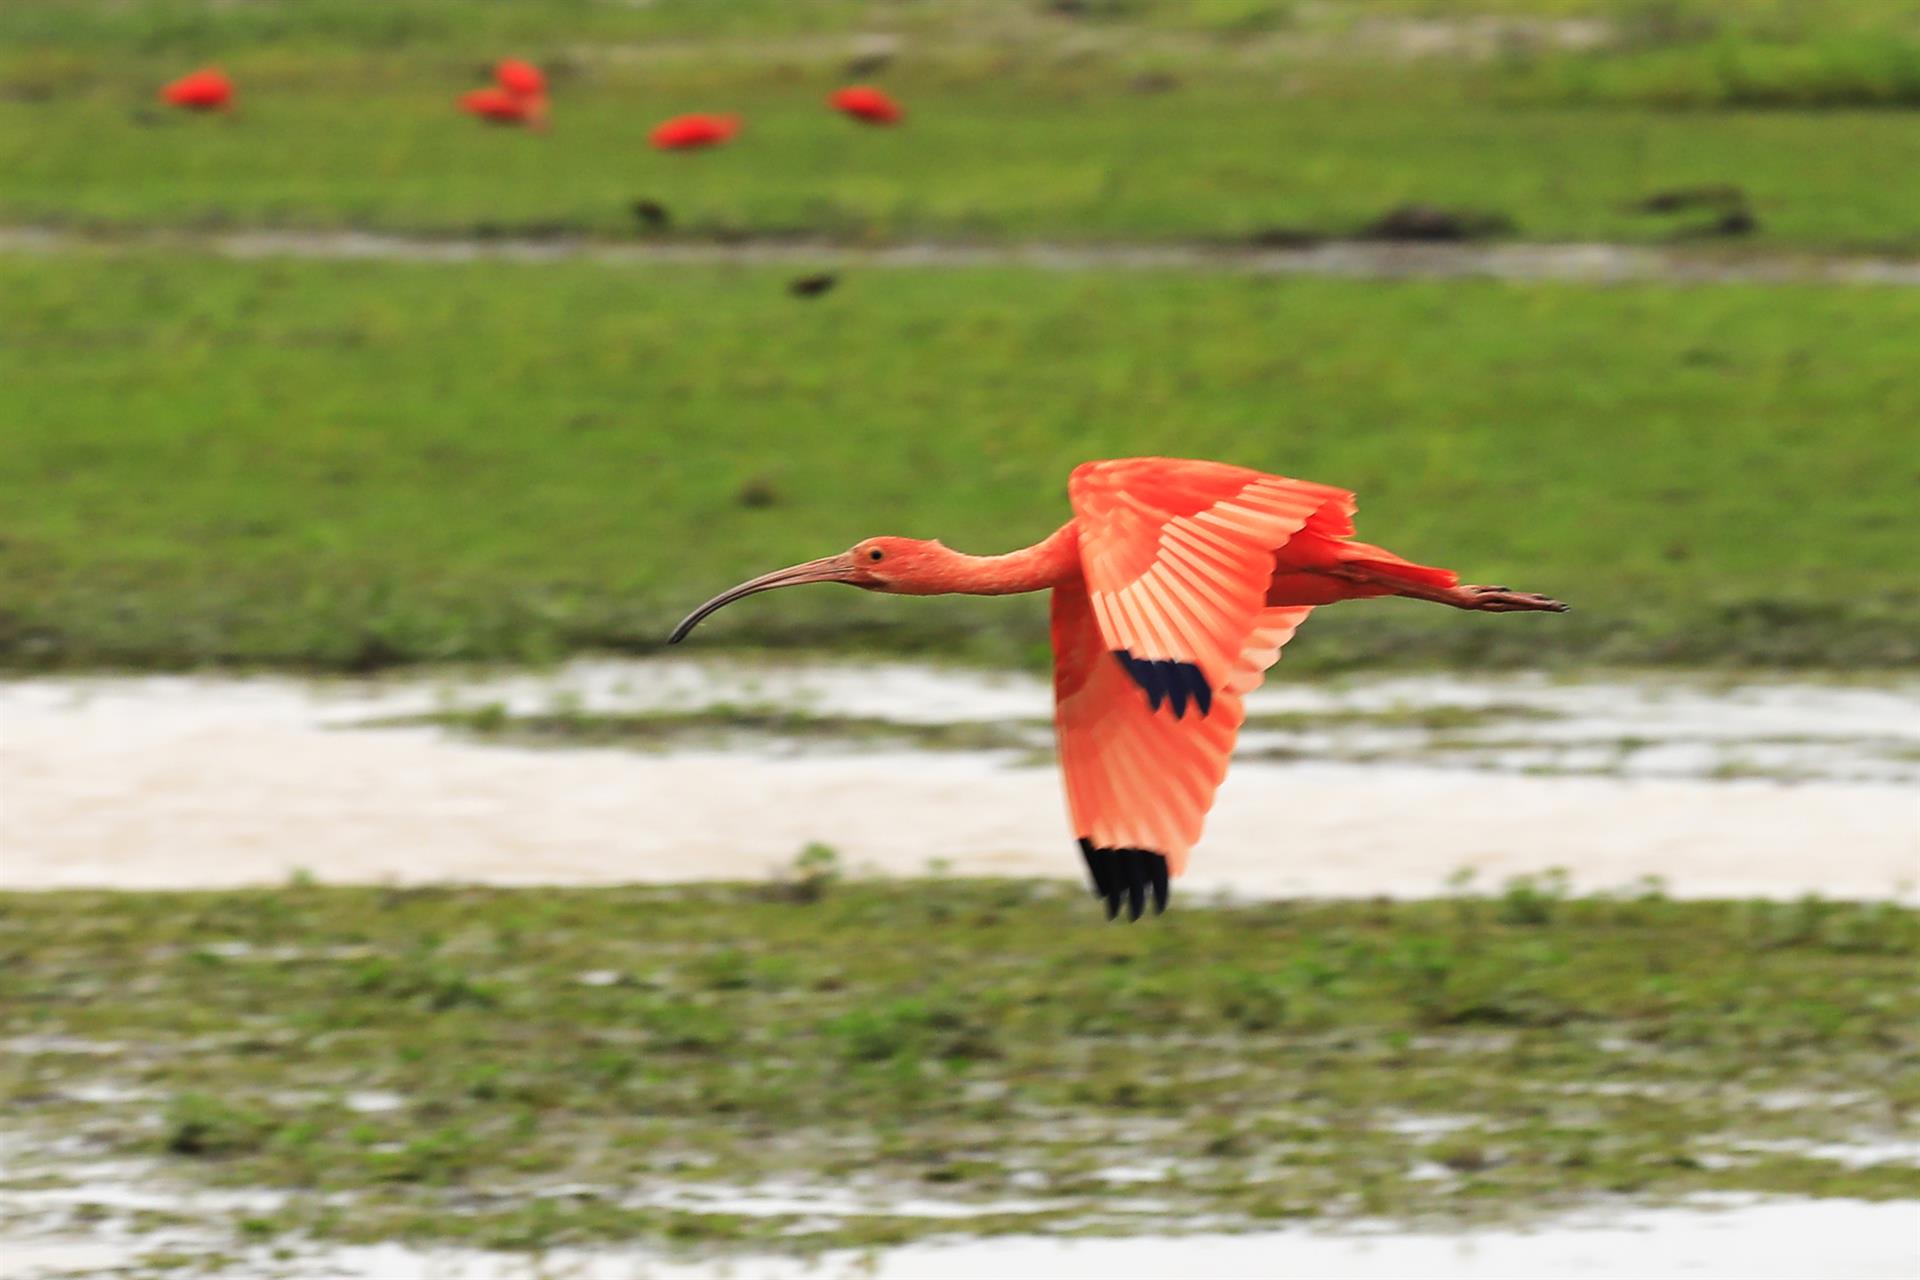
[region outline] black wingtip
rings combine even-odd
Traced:
[[[1170,896],[1170,870],[1166,857],[1152,851],[1132,848],[1096,848],[1089,839],[1081,838],[1078,842],[1090,874],[1094,896],[1102,900],[1108,920],[1118,919],[1124,909],[1128,922],[1138,921],[1145,913],[1150,900],[1154,915],[1164,913]]]
[[[1200,716],[1204,718],[1210,713],[1213,698],[1213,694],[1204,675],[1196,665],[1188,664],[1185,671],[1192,693],[1193,699],[1198,708]]]
[[[1150,711],[1157,711],[1164,702],[1170,704],[1175,719],[1183,718],[1190,703],[1195,706],[1202,717],[1210,713],[1213,695],[1204,674],[1196,664],[1168,659],[1143,659],[1134,657],[1128,649],[1117,649],[1110,652],[1147,695]]]

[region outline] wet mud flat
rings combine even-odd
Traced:
[[[1081,891],[1049,754],[1043,680],[920,665],[586,660],[545,671],[444,671],[375,680],[197,677],[29,679],[0,684],[0,944],[18,955],[0,1048],[0,1276],[450,1277],[1164,1275],[1173,1257],[1227,1274],[1908,1276],[1920,1218],[1909,1070],[1897,1049],[1915,874],[1916,689],[1909,683],[1426,677],[1270,684],[1252,703],[1243,754],[1168,918],[1112,928]]]
[[[1077,889],[1035,880],[861,880],[815,860],[768,884],[515,889],[448,886],[0,894],[0,1237],[25,1275],[109,1269],[300,1276],[621,1274],[787,1274],[814,1262],[842,1275],[874,1258],[887,1275],[946,1275],[988,1261],[1154,1275],[1179,1237],[1235,1271],[1265,1259],[1348,1275],[1391,1264],[1444,1275],[1503,1265],[1616,1276],[1623,1256],[1712,1275],[1767,1274],[1731,1238],[1779,1240],[1823,1223],[1852,1233],[1829,1274],[1883,1275],[1898,1263],[1920,1195],[1920,1138],[1911,1119],[1916,913],[1884,902],[1684,902],[1651,892],[1581,897],[1539,880],[1423,901],[1240,902],[1114,927]]]

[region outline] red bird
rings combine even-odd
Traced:
[[[697,149],[725,143],[737,135],[742,124],[738,115],[717,115],[691,114],[671,118],[656,126],[650,135],[651,145],[658,149]]]
[[[1139,918],[1150,894],[1157,913],[1198,838],[1244,718],[1243,702],[1314,607],[1352,599],[1399,595],[1474,611],[1566,611],[1560,601],[1499,586],[1462,586],[1452,570],[1414,564],[1389,551],[1354,540],[1354,496],[1346,490],[1209,461],[1139,458],[1083,463],[1069,477],[1071,520],[1040,543],[1001,556],[970,556],[931,541],[894,537],[866,538],[846,552],[759,576],[712,598],[683,620],[668,639],[677,644],[707,615],[744,596],[784,586],[830,581],[900,595],[998,595],[1050,590],[1057,740],[1069,814],[1095,889],[1110,917]]]
[[[219,70],[210,68],[196,71],[165,86],[160,93],[161,100],[169,105],[194,110],[225,110],[231,108],[236,94],[231,80]]]
[[[904,114],[902,108],[891,98],[879,89],[868,86],[854,86],[841,89],[829,96],[828,102],[834,109],[868,124],[891,125],[900,122]]]
[[[499,87],[472,91],[462,95],[458,101],[460,109],[471,115],[496,124],[522,125],[534,128],[543,128],[545,123],[545,99],[538,97],[522,97]]]
[[[542,98],[546,92],[546,80],[539,68],[528,62],[517,59],[506,59],[497,64],[495,71],[495,79],[498,86],[506,92],[520,98]]]

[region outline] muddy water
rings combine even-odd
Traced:
[[[738,243],[632,243],[577,236],[531,238],[414,236],[362,231],[125,232],[92,238],[55,227],[0,227],[0,253],[37,254],[132,247],[164,247],[242,259],[277,258],[435,262],[584,260],[610,264],[689,263],[831,264],[874,269],[1016,267],[1070,271],[1180,271],[1262,275],[1296,275],[1378,280],[1482,278],[1603,284],[1642,281],[1678,283],[1825,283],[1913,287],[1920,284],[1920,262],[1909,258],[1771,253],[1725,253],[1604,243],[1485,244],[1336,241],[1296,248],[1269,249],[1229,244],[1040,244],[994,245],[930,241],[860,249],[822,240],[788,239]]]
[[[429,728],[368,728],[369,721],[453,706],[642,711],[746,704],[930,723],[1027,723],[1043,741],[1048,693],[1039,681],[890,664],[793,666],[654,661],[578,663],[545,675],[437,675],[379,682],[172,678],[32,680],[0,684],[0,887],[186,887],[276,883],[299,871],[337,882],[458,880],[510,884],[763,878],[813,840],[834,846],[853,867],[884,873],[1077,876],[1053,767],[1022,751],[916,752],[859,743],[760,740],[649,752],[497,746]],[[1181,893],[1250,895],[1429,895],[1462,868],[1489,880],[1563,867],[1581,887],[1612,888],[1659,876],[1675,894],[1878,897],[1905,893],[1920,876],[1920,729],[1915,686],[1709,685],[1673,680],[1567,683],[1517,677],[1475,682],[1452,677],[1335,684],[1275,681],[1254,698],[1251,729]]]
[[[815,1259],[748,1257],[700,1261],[626,1249],[560,1249],[537,1257],[396,1244],[304,1250],[278,1258],[257,1247],[222,1274],[302,1280],[628,1280],[965,1280],[985,1275],[1143,1280],[1179,1275],[1316,1277],[1322,1280],[1516,1280],[1687,1276],[1707,1280],[1908,1280],[1920,1271],[1920,1205],[1839,1200],[1726,1199],[1720,1202],[1572,1217],[1526,1230],[1316,1232],[1304,1227],[1267,1233],[1119,1238],[1008,1237],[901,1246],[868,1254],[837,1252]],[[112,1274],[157,1242],[150,1234],[141,1250],[110,1236],[53,1235],[21,1240],[0,1263],[0,1277],[23,1280]],[[172,1250],[193,1257],[196,1237],[175,1229]],[[206,1274],[191,1267],[168,1274]]]

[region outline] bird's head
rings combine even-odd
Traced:
[[[669,635],[668,644],[678,643],[706,617],[734,601],[768,590],[812,583],[840,583],[874,591],[902,594],[937,594],[944,590],[936,570],[942,558],[954,554],[937,541],[895,537],[867,537],[845,552],[781,569],[747,580],[711,598],[687,616]]]

